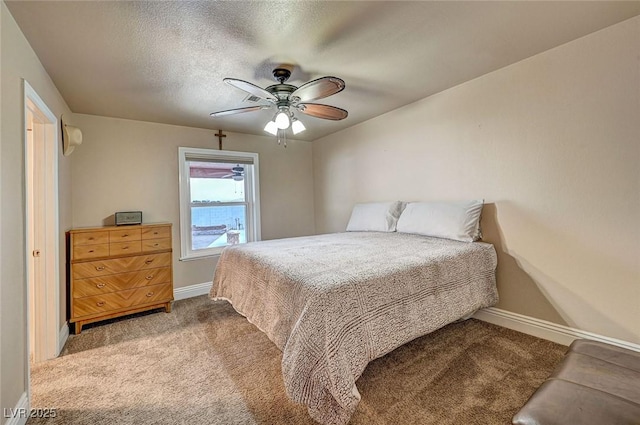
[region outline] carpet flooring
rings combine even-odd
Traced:
[[[32,366],[32,408],[56,408],[56,418],[28,420],[28,425],[43,424],[191,424],[249,425],[268,424],[313,425],[305,407],[289,401],[285,394],[280,367],[282,354],[262,333],[224,301],[214,302],[202,296],[175,302],[172,313],[153,313],[90,328],[70,337],[60,357]],[[472,319],[464,322],[452,324],[429,335],[419,338],[372,362],[357,382],[362,398],[350,425],[415,424],[425,425],[470,424],[509,424],[512,416],[551,372],[564,354],[566,347],[483,322]]]

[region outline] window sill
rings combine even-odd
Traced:
[[[193,256],[180,257],[178,261],[191,261],[208,259],[220,257],[220,253],[216,253],[214,254],[209,254]]]

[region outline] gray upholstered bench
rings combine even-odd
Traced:
[[[540,387],[514,417],[512,423],[517,425],[640,425],[640,353],[606,344],[587,340],[576,340],[571,345],[565,357],[552,374]]]

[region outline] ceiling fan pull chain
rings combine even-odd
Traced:
[[[278,137],[277,135],[278,145],[282,144],[281,143],[281,138],[282,130],[280,129],[278,129]]]
[[[284,142],[283,144],[285,149],[287,147],[286,132],[283,131],[284,135]]]

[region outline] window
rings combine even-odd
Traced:
[[[180,197],[181,260],[191,259],[219,254],[228,245],[260,240],[260,230],[258,168],[258,154],[251,153],[179,147]]]

